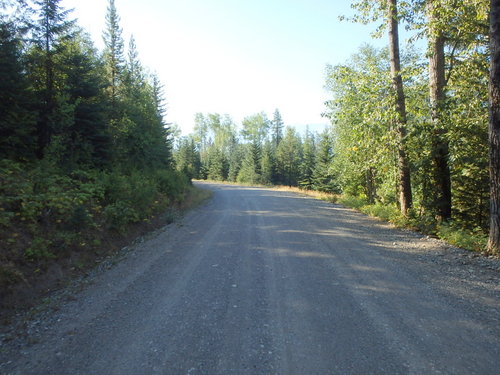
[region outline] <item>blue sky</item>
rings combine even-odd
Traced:
[[[209,112],[228,113],[238,124],[246,116],[263,111],[271,117],[277,107],[280,111],[285,123],[303,129],[308,124],[312,130],[321,130],[328,122],[321,117],[328,94],[323,88],[325,65],[344,63],[365,41],[380,46],[385,45],[387,37],[375,41],[369,36],[374,27],[338,21],[338,16],[352,14],[349,0],[181,0],[115,0],[126,44],[132,33],[136,40],[141,60],[145,66],[158,74],[165,87],[168,111],[166,119],[179,125],[185,135],[192,130],[195,112]],[[63,0],[62,5],[67,8],[74,8],[73,17],[78,18],[80,25],[90,32],[98,47],[102,49],[102,33],[108,0]]]

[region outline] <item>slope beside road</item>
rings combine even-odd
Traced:
[[[11,336],[4,334],[0,354],[0,374],[222,374],[309,374],[497,374],[500,367],[500,266],[498,260],[481,258],[411,232],[396,230],[385,224],[345,208],[291,193],[266,189],[204,183],[203,187],[214,190],[213,200],[140,244],[109,270],[95,274],[54,308],[35,315],[26,324],[22,334]]]

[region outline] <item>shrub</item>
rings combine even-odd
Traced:
[[[25,250],[25,258],[30,261],[42,260],[49,259],[53,259],[57,257],[53,252],[49,250],[53,242],[45,238],[39,237],[35,237],[32,242],[30,246]]]
[[[483,251],[486,249],[487,241],[487,237],[480,228],[470,231],[465,230],[461,228],[457,227],[452,223],[443,223],[439,225],[437,234],[441,238],[451,244],[455,246],[469,250],[476,251]]]
[[[140,221],[140,217],[138,213],[124,201],[120,201],[109,205],[105,207],[104,212],[103,212],[106,219],[106,222],[110,228],[118,231],[123,232],[128,224]]]

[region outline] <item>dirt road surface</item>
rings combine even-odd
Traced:
[[[291,193],[266,189],[210,184],[202,184],[215,192],[212,200],[138,245],[108,270],[89,276],[77,291],[69,293],[56,305],[32,316],[21,332],[13,336],[4,335],[0,355],[0,374],[138,374],[209,375],[277,374],[284,375],[375,374],[500,374],[500,308],[499,261],[476,257],[415,233],[393,229],[388,225],[345,208]]]

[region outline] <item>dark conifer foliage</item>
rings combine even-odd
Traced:
[[[36,64],[40,64],[42,68],[40,71],[38,94],[39,110],[39,115],[37,123],[37,148],[36,153],[40,160],[44,156],[47,146],[50,144],[52,136],[56,130],[58,118],[63,110],[58,102],[55,84],[56,76],[60,67],[56,65],[56,60],[59,50],[60,44],[71,37],[70,31],[74,25],[74,21],[69,21],[68,18],[70,11],[66,10],[60,6],[61,0],[37,0],[33,3],[38,7],[36,10],[37,18],[33,25],[32,32],[32,36],[37,59]]]
[[[11,158],[17,160],[29,160],[34,157],[35,141],[35,128],[36,114],[32,109],[33,105],[32,94],[29,88],[28,81],[24,73],[24,68],[21,54],[22,42],[17,34],[15,26],[12,22],[5,22],[1,19],[0,24],[0,158]]]

